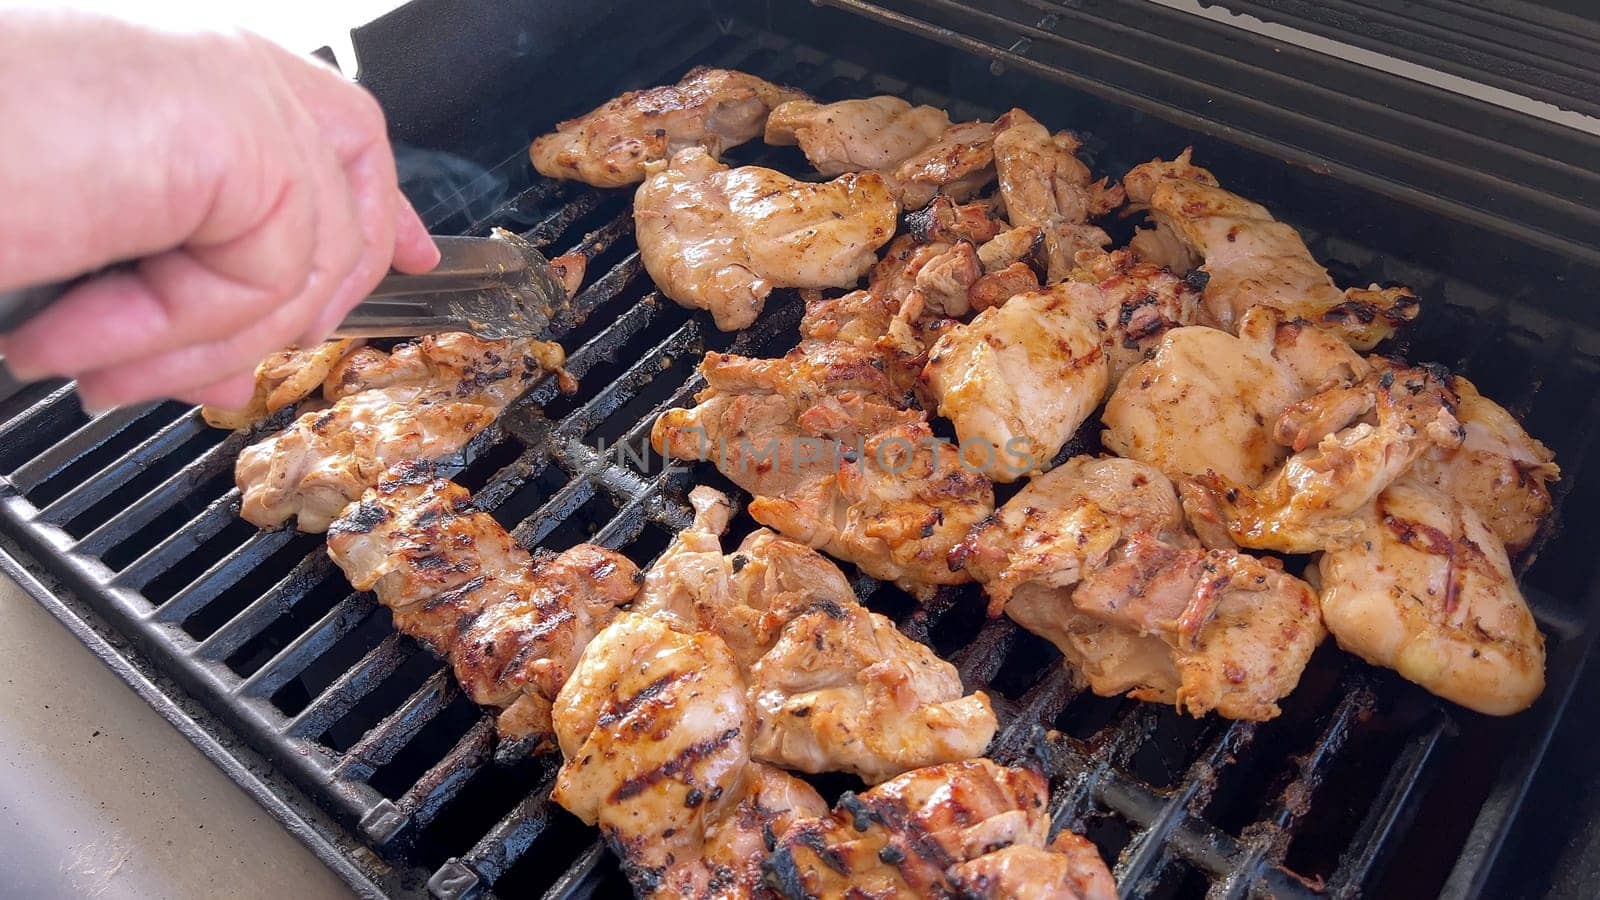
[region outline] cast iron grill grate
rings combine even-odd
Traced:
[[[595,836],[547,801],[555,769],[552,759],[495,758],[492,720],[463,697],[446,667],[389,627],[388,612],[344,583],[316,536],[258,531],[239,521],[230,465],[249,437],[207,430],[194,410],[163,403],[83,417],[68,385],[0,386],[0,516],[6,532],[272,764],[379,855],[365,863],[387,890],[447,898],[493,895],[581,896],[623,887]],[[1085,829],[1113,863],[1125,896],[1349,896],[1375,885],[1417,821],[1444,822],[1418,868],[1437,890],[1465,842],[1494,839],[1483,798],[1522,790],[1589,640],[1575,604],[1595,565],[1577,541],[1550,540],[1524,581],[1551,646],[1549,695],[1511,731],[1442,704],[1325,646],[1277,721],[1259,724],[1181,718],[1168,708],[1089,695],[1046,643],[1003,620],[983,622],[974,589],[948,590],[921,610],[892,587],[857,579],[864,600],[957,663],[969,686],[989,688],[1003,718],[994,753],[1002,759],[1042,752],[1052,776],[1055,824]],[[709,466],[672,470],[643,449],[657,412],[689,402],[700,384],[693,367],[707,348],[776,356],[794,343],[799,300],[781,291],[754,329],[728,336],[655,294],[638,261],[626,195],[539,181],[471,228],[507,227],[556,252],[582,251],[593,259],[580,303],[588,319],[562,338],[581,389],[565,398],[545,379],[453,461],[452,471],[525,545],[561,549],[586,539],[620,549],[646,565],[689,518],[682,493],[696,481],[728,486]],[[1313,235],[1313,249],[1347,280],[1407,281],[1425,298],[1425,319],[1406,339],[1413,358],[1444,360],[1476,378],[1487,394],[1507,401],[1557,452],[1566,472],[1557,494],[1568,528],[1585,534],[1596,485],[1580,480],[1600,417],[1600,369],[1590,337],[1439,274],[1412,268],[1334,235]],[[670,65],[634,76],[633,83],[671,80],[695,62],[738,67],[833,99],[888,91],[949,108],[957,120],[993,114],[765,34],[736,30],[726,34],[668,36]],[[799,171],[797,154],[746,147],[731,156]],[[1132,162],[1101,153],[1098,169],[1119,172]],[[595,89],[594,101],[628,85]],[[1040,746],[1037,725],[1054,729]]]

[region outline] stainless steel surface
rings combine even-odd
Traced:
[[[515,234],[497,229],[491,237],[435,237],[442,259],[433,271],[420,275],[393,273],[383,279],[368,298],[351,311],[334,335],[338,337],[403,337],[451,331],[467,331],[484,338],[496,339],[541,336],[550,325],[552,317],[567,305],[567,293],[540,252]]]
[[[340,898],[350,896],[347,886],[15,584],[0,574],[0,658],[6,660],[0,690],[0,893],[13,898],[162,898],[166,900],[213,898]]]

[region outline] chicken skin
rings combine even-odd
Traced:
[[[650,437],[657,452],[673,459],[711,461],[734,483],[756,495],[780,495],[833,474],[844,452],[883,428],[922,421],[922,413],[905,409],[900,395],[872,353],[843,342],[808,342],[781,359],[760,359],[710,352],[699,367],[708,384],[696,397],[696,407],[666,411],[654,423]]]
[[[947,330],[933,346],[923,376],[937,402],[939,413],[953,422],[963,448],[978,447],[989,462],[986,472],[993,481],[1008,482],[1044,468],[1107,394],[1108,365],[1093,318],[1075,313],[1066,296],[1054,291],[1024,293],[979,314],[970,323]]]
[[[391,610],[395,627],[449,661],[464,691],[476,703],[505,709],[497,723],[503,739],[528,742],[534,750],[554,746],[550,706],[587,643],[640,588],[639,570],[622,554],[585,543],[535,562],[490,515],[476,510],[466,489],[437,475],[427,462],[400,464],[333,523],[328,532],[328,553],[357,590],[374,590],[379,601]]]
[[[864,573],[893,583],[922,600],[931,596],[938,585],[961,584],[971,580],[965,572],[950,571],[946,555],[972,528],[994,510],[993,484],[978,471],[980,465],[962,459],[955,445],[937,438],[923,422],[878,431],[866,439],[853,460],[847,455],[833,474],[802,485],[781,495],[755,497],[748,508],[753,518],[785,536],[855,564]]]
[[[935,141],[904,160],[885,176],[891,190],[905,209],[919,209],[928,205],[937,196],[943,195],[960,204],[972,199],[995,178],[993,140],[1001,125],[997,123],[969,122],[952,125]]]
[[[849,174],[823,184],[802,183],[774,170],[751,166],[729,170],[701,148],[693,148],[674,154],[670,163],[652,162],[635,198],[634,217],[642,264],[664,294],[685,307],[710,310],[719,330],[739,330],[753,323],[773,288],[853,287],[877,260],[875,251],[892,237],[899,209],[880,176]]]
[[[1155,230],[1143,232],[1131,246],[1145,258],[1183,274],[1196,264],[1210,277],[1202,296],[1209,314],[1224,328],[1235,331],[1247,310],[1265,305],[1285,312],[1289,318],[1302,318],[1343,338],[1358,350],[1369,350],[1419,312],[1415,296],[1405,288],[1338,289],[1324,267],[1313,258],[1302,237],[1290,226],[1276,221],[1267,209],[1221,188],[1213,173],[1192,164],[1187,150],[1172,161],[1155,160],[1132,169],[1122,181],[1130,201],[1148,210]]]
[[[250,403],[242,409],[236,410],[210,406],[201,407],[202,418],[212,427],[230,430],[248,428],[275,412],[303,400],[319,390],[328,374],[339,362],[363,343],[356,339],[339,339],[302,349],[293,347],[273,353],[260,363],[255,372],[255,389]]]
[[[1080,144],[1068,131],[1051,135],[1046,127],[1021,110],[1013,110],[1004,117],[1006,127],[995,135],[993,149],[999,187],[1010,223],[1017,228],[1036,229],[1043,242],[1047,264],[1047,284],[1063,280],[1073,271],[1077,251],[1102,249],[1112,241],[1102,229],[1087,223],[1089,219],[1106,213],[1123,203],[1121,186],[1093,181],[1089,169],[1075,156]]]
[[[697,67],[686,74],[677,84],[627,92],[578,118],[559,123],[555,132],[537,138],[529,149],[534,167],[545,177],[578,180],[603,189],[621,187],[643,181],[648,163],[667,160],[683,148],[700,148],[715,160],[727,149],[761,136],[771,110],[784,103],[804,99],[804,94],[738,71]]]
[[[1466,431],[1453,414],[1459,403],[1443,370],[1397,367],[1379,359],[1378,369],[1356,386],[1332,389],[1291,406],[1279,424],[1280,434],[1298,451],[1261,485],[1251,489],[1212,472],[1184,481],[1184,500],[1191,517],[1206,535],[1211,525],[1220,525],[1234,544],[1289,553],[1307,553],[1344,546],[1363,532],[1364,511],[1378,494],[1430,449],[1452,454],[1462,446]]]
[[[931,106],[914,106],[895,96],[879,96],[824,104],[803,100],[786,102],[773,110],[767,121],[764,140],[769,144],[779,146],[798,145],[814,168],[826,178],[846,173],[889,170],[943,136],[951,124],[946,112]]]
[[[1171,483],[1154,468],[1127,459],[1078,457],[1033,480],[953,554],[952,561],[973,572],[991,598],[991,612],[1003,611],[1024,627],[1052,641],[1102,697],[1126,693],[1138,699],[1173,704],[1197,717],[1213,710],[1228,718],[1265,720],[1281,712],[1276,702],[1292,691],[1323,634],[1314,591],[1271,561],[1228,550],[1205,550],[1185,526],[1182,509]]]
[[[1241,321],[1238,336],[1202,325],[1170,329],[1155,347],[1152,357],[1126,371],[1102,412],[1104,445],[1118,455],[1148,463],[1170,476],[1217,474],[1241,485],[1255,486],[1272,474],[1290,451],[1275,438],[1275,423],[1291,405],[1321,391],[1353,384],[1368,374],[1369,364],[1340,340],[1304,322],[1287,321],[1277,310],[1261,308],[1248,312]]]
[[[1480,394],[1469,381],[1454,375],[1449,384],[1458,400],[1454,414],[1465,430],[1464,439],[1455,451],[1434,447],[1413,465],[1412,471],[1421,479],[1470,505],[1513,555],[1528,546],[1553,506],[1548,485],[1561,475],[1552,452],[1527,432],[1506,409]]]
[[[783,898],[912,897],[963,897],[998,898],[1043,896],[1069,900],[1110,900],[1117,895],[1112,877],[1092,845],[1074,835],[1049,843],[1048,784],[1036,770],[1004,767],[984,758],[911,771],[858,795],[845,793],[829,818],[797,820],[778,837],[776,848],[766,865],[766,883]]]
[[[534,341],[484,341],[459,332],[426,337],[385,354],[365,347],[338,363],[328,377],[341,379],[338,394],[331,408],[304,413],[284,430],[245,449],[238,458],[234,476],[243,495],[240,516],[257,526],[272,527],[296,516],[299,531],[320,532],[348,505],[376,484],[392,464],[407,460],[442,458],[456,452],[491,423],[501,410],[564,358],[559,345]]]
[[[726,497],[703,485],[690,492],[697,516],[649,570],[636,611],[672,615],[722,637],[747,675],[750,701],[756,712],[753,758],[804,772],[848,771],[874,783],[917,767],[972,757],[984,751],[997,723],[985,694],[965,695],[957,671],[925,646],[902,635],[890,620],[861,606],[842,571],[816,551],[761,528],[748,536],[734,553],[724,556],[719,541],[732,509]]]
[[[1309,576],[1320,584],[1323,619],[1341,647],[1376,665],[1387,667],[1441,697],[1488,715],[1509,715],[1529,707],[1544,689],[1544,640],[1517,586],[1501,542],[1469,504],[1409,475],[1392,484],[1369,505],[1360,519],[1365,526],[1357,538],[1322,555]]]

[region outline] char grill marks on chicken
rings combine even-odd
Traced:
[[[1231,549],[1206,549],[1187,526],[1172,482],[1153,467],[1129,460],[1079,456],[1032,480],[956,551],[951,561],[972,571],[988,592],[994,614],[1002,610],[1018,623],[1053,642],[1103,697],[1127,693],[1139,699],[1173,704],[1197,717],[1213,710],[1228,718],[1271,719],[1280,712],[1277,702],[1292,691],[1323,634],[1315,591],[1270,559],[1253,557]]]
[[[245,449],[238,458],[234,476],[243,495],[240,516],[261,527],[277,526],[295,516],[300,531],[321,532],[349,504],[377,482],[391,465],[405,460],[436,459],[456,453],[545,372],[559,372],[565,356],[558,344],[529,340],[485,341],[463,333],[447,333],[400,345],[389,353],[362,347],[335,364],[324,383],[324,395],[333,405],[304,413],[285,429]]]
[[[622,554],[586,543],[538,560],[517,545],[493,517],[476,509],[467,490],[437,474],[428,462],[399,463],[328,528],[328,553],[357,589],[374,591],[379,601],[391,610],[395,627],[448,660],[467,695],[476,703],[503,709],[497,724],[503,737],[542,748],[552,745],[551,705],[587,643],[638,590],[642,578],[637,568]]]
[[[662,293],[685,307],[709,310],[721,330],[738,330],[752,324],[773,288],[852,287],[876,262],[875,251],[892,237],[899,208],[878,174],[848,174],[822,184],[798,181],[774,170],[753,166],[730,169],[699,148],[693,148],[673,154],[670,162],[652,162],[634,200],[634,219],[642,263]]]
[[[840,569],[816,551],[763,528],[748,535],[734,552],[724,555],[720,539],[733,509],[725,496],[703,485],[690,492],[697,516],[649,570],[636,610],[680,619],[721,637],[746,675],[750,702],[756,713],[751,755],[761,761],[805,772],[848,771],[873,783],[921,766],[969,758],[981,754],[995,732],[996,721],[985,693],[966,694],[955,668],[925,646],[901,634],[890,620],[863,607]]]
[[[766,864],[766,882],[780,897],[796,900],[815,898],[884,897],[986,898],[1051,897],[1061,900],[1110,900],[1117,895],[1112,876],[1090,842],[1066,830],[1050,843],[1047,783],[1041,774],[1031,769],[1005,767],[983,758],[914,770],[859,794],[845,794],[827,818],[801,818],[778,835],[776,849]]]
[[[736,900],[761,895],[760,866],[768,834],[783,832],[794,818],[823,815],[826,805],[810,786],[779,770],[751,761],[750,744],[755,725],[740,667],[722,639],[671,616],[623,612],[589,644],[555,703],[554,724],[564,760],[551,798],[586,822],[598,826],[639,896]]]
[[[1140,233],[1131,246],[1142,256],[1183,274],[1196,265],[1210,277],[1202,297],[1211,316],[1223,329],[1235,330],[1246,311],[1256,306],[1270,306],[1329,330],[1362,351],[1370,349],[1419,312],[1415,296],[1405,288],[1338,289],[1324,267],[1316,261],[1295,228],[1275,220],[1268,209],[1224,189],[1212,173],[1191,163],[1189,150],[1170,161],[1155,160],[1132,169],[1122,180],[1130,202],[1147,210],[1155,228]]]
[[[667,160],[680,149],[701,148],[714,159],[728,149],[762,135],[771,111],[781,104],[804,99],[804,93],[773,84],[746,73],[697,66],[675,84],[628,92],[577,118],[557,124],[555,132],[537,138],[529,149],[534,167],[546,177],[577,180],[603,188],[623,187],[643,180],[648,163]]]

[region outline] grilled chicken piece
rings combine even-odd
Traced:
[[[1166,333],[1174,328],[1205,323],[1199,300],[1199,279],[1179,278],[1166,269],[1141,261],[1129,251],[1121,250],[1110,253],[1084,254],[1071,279],[1050,288],[1062,298],[1066,308],[1093,317],[1109,367],[1108,392],[1114,390],[1128,370],[1151,356]]]
[[[794,820],[816,816],[826,805],[810,786],[778,770],[749,761],[748,744],[753,724],[739,667],[720,638],[706,631],[695,632],[674,617],[623,613],[590,644],[556,703],[555,724],[565,760],[551,798],[589,824],[597,824],[639,896],[732,900],[760,895],[760,864],[769,836],[786,830]]]
[[[799,146],[815,169],[826,178],[849,172],[888,170],[940,138],[952,124],[944,111],[930,106],[914,106],[895,96],[881,96],[824,104],[803,100],[786,102],[774,109],[766,124],[765,142],[776,146]]]
[[[922,421],[921,413],[904,409],[903,401],[872,353],[842,342],[806,342],[781,359],[759,359],[709,352],[699,368],[708,386],[697,395],[694,408],[667,410],[652,427],[651,440],[657,452],[674,459],[711,461],[734,483],[755,494],[782,494],[814,480],[831,477],[845,449],[857,447],[869,435],[892,425]]]
[[[858,604],[851,593],[844,601],[814,595],[805,606],[788,610],[789,617],[775,644],[750,668],[751,701],[757,712],[758,728],[753,750],[755,757],[803,772],[845,771],[873,784],[917,767],[974,757],[984,752],[998,725],[986,693],[965,694],[957,669],[925,646],[900,633],[891,620]]]
[[[960,460],[956,446],[936,438],[925,423],[919,422],[887,428],[867,437],[854,461],[846,457],[834,474],[802,484],[782,495],[756,497],[749,506],[751,517],[786,536],[855,564],[863,573],[894,583],[920,599],[930,598],[938,585],[966,583],[971,578],[964,572],[951,572],[945,557],[973,526],[994,511],[994,494],[991,482],[977,471],[978,465]]]
[[[1047,128],[1021,110],[1012,110],[1004,119],[1006,127],[995,135],[993,143],[994,161],[1008,220],[1014,227],[1036,229],[1042,238],[1047,262],[1047,284],[1063,280],[1072,272],[1078,250],[1101,250],[1112,241],[1101,228],[1087,224],[1089,219],[1104,214],[1124,202],[1122,187],[1093,180],[1089,170],[1075,155],[1080,143],[1068,131],[1051,135]]]
[[[649,570],[636,611],[672,615],[722,637],[748,676],[750,702],[757,712],[753,758],[805,772],[849,771],[873,783],[920,766],[968,758],[982,753],[997,724],[986,694],[965,695],[957,671],[925,646],[901,635],[890,620],[863,607],[837,566],[812,549],[761,528],[747,536],[735,552],[724,557],[719,541],[732,510],[726,496],[702,485],[689,494],[697,516]]]
[[[697,67],[676,84],[629,92],[611,100],[583,116],[557,124],[555,132],[537,138],[529,149],[534,168],[547,177],[582,181],[598,187],[613,188],[637,183],[645,177],[646,163],[666,160],[682,149],[697,147],[716,159],[727,149],[761,136],[770,112],[780,104],[806,98],[802,92],[778,86],[743,72]]]
[[[1140,700],[1171,703],[1197,717],[1213,710],[1228,718],[1265,720],[1281,712],[1276,702],[1292,691],[1323,634],[1315,594],[1307,584],[1284,573],[1278,563],[1229,550],[1205,550],[1185,527],[1181,506],[1171,483],[1154,468],[1131,460],[1080,456],[1035,479],[974,532],[951,558],[983,582],[995,614],[1001,610],[1027,629],[1052,641],[1102,697],[1126,693]]]
[[[340,378],[333,407],[303,414],[284,430],[245,449],[238,458],[234,477],[243,495],[240,516],[259,527],[277,526],[297,515],[300,531],[321,532],[350,503],[376,484],[390,466],[403,460],[436,459],[457,452],[553,364],[563,360],[559,345],[534,341],[483,341],[460,332],[426,337],[384,356],[366,347],[337,365],[328,379]]]
[[[1043,233],[1040,228],[1031,226],[1017,226],[1002,231],[978,247],[978,254],[986,272],[996,272],[1018,263],[1025,263],[1042,273],[1047,272],[1049,261],[1047,256]]]
[[[945,195],[960,204],[972,199],[995,177],[993,142],[999,123],[970,122],[951,125],[939,139],[903,161],[891,172],[885,174],[892,191],[905,209],[919,209],[929,204],[938,195]]]
[[[991,897],[1048,896],[1073,900],[1108,900],[1116,894],[1109,872],[1087,843],[1067,838],[1048,845],[1048,784],[1037,771],[1004,767],[984,758],[915,770],[857,795],[845,793],[828,819],[799,820],[783,833],[766,865],[766,883],[783,898],[905,897]],[[1034,893],[1052,882],[1072,891],[1065,893]],[[1063,859],[1017,854],[1026,848]]]
[[[437,475],[427,463],[402,463],[331,526],[328,535],[329,555],[358,590],[374,590],[379,601],[392,610],[394,626],[448,660],[467,695],[476,703],[506,709],[497,722],[502,738],[530,742],[537,750],[554,745],[550,706],[586,644],[639,589],[640,573],[626,556],[584,543],[555,556],[534,561],[490,515],[476,510],[466,489]]]
[[[357,339],[339,339],[304,349],[291,347],[271,354],[258,365],[255,372],[255,388],[251,401],[243,409],[231,410],[207,405],[201,408],[202,418],[212,427],[231,430],[249,428],[276,411],[296,403],[317,392],[328,372],[363,342]]]
[[[1261,307],[1244,315],[1237,337],[1216,329],[1198,326],[1170,329],[1156,346],[1151,358],[1126,371],[1102,412],[1104,446],[1117,454],[1151,464],[1170,476],[1217,474],[1242,485],[1254,486],[1274,472],[1289,450],[1275,439],[1275,423],[1294,403],[1321,391],[1353,384],[1368,374],[1369,364],[1337,338],[1303,322],[1286,321],[1278,311]]]
[[[742,795],[732,809],[706,823],[705,864],[710,873],[707,885],[710,893],[693,895],[697,898],[725,898],[729,900],[771,897],[763,882],[762,865],[774,836],[783,833],[797,821],[818,818],[827,814],[827,803],[809,784],[777,768],[754,762],[746,767]]]
[[[1182,274],[1202,260],[1201,268],[1209,277],[1203,296],[1208,312],[1224,329],[1234,330],[1251,307],[1267,306],[1282,310],[1291,318],[1303,318],[1343,338],[1358,350],[1368,350],[1418,314],[1416,296],[1404,288],[1337,289],[1325,268],[1315,260],[1294,227],[1276,221],[1266,208],[1220,188],[1214,174],[1191,163],[1188,150],[1172,161],[1155,160],[1132,169],[1122,181],[1130,201],[1147,209],[1155,227],[1135,238],[1133,249],[1152,261]]]
[[[1183,482],[1184,501],[1193,521],[1224,528],[1232,542],[1245,547],[1291,553],[1307,553],[1344,546],[1364,532],[1364,512],[1378,494],[1432,448],[1451,454],[1462,446],[1466,431],[1453,415],[1458,401],[1443,370],[1395,367],[1381,362],[1377,370],[1356,386],[1333,389],[1296,404],[1285,413],[1279,431],[1292,433],[1295,447],[1315,439],[1316,443],[1296,453],[1270,478],[1254,489],[1211,472]],[[1343,425],[1373,410],[1372,420]]]
[[[937,401],[939,413],[952,421],[966,453],[981,451],[992,480],[1007,482],[1044,468],[1106,396],[1109,370],[1094,319],[1077,313],[1059,292],[1024,293],[983,312],[967,324],[948,329],[933,346],[923,376]]]
[[[1449,384],[1459,400],[1454,414],[1465,430],[1465,439],[1454,453],[1435,447],[1415,463],[1411,472],[1447,494],[1467,502],[1513,555],[1529,545],[1552,506],[1548,484],[1561,475],[1552,452],[1536,439],[1530,436],[1507,410],[1482,395],[1465,379],[1455,375]]]
[[[906,213],[905,220],[909,233],[915,241],[922,243],[944,243],[951,244],[964,241],[980,246],[992,240],[1010,226],[997,215],[993,200],[981,200],[959,205],[946,195],[938,195],[925,207]]]
[[[1116,884],[1097,847],[1083,836],[1064,830],[1045,848],[1016,844],[957,865],[949,871],[959,896],[983,900],[1114,900],[1117,896]]]
[[[880,176],[850,174],[822,184],[802,183],[774,170],[751,166],[729,170],[701,149],[693,148],[675,154],[670,163],[652,163],[634,201],[636,233],[643,265],[664,294],[686,307],[709,310],[721,330],[738,330],[753,323],[772,288],[853,287],[877,260],[875,251],[893,236],[899,209]]]
[[[1500,541],[1469,504],[1409,475],[1389,486],[1365,511],[1360,536],[1323,555],[1308,576],[1320,583],[1323,618],[1341,647],[1376,665],[1388,667],[1433,693],[1474,710],[1493,715],[1508,715],[1526,709],[1544,689],[1544,641],[1517,585]]]

